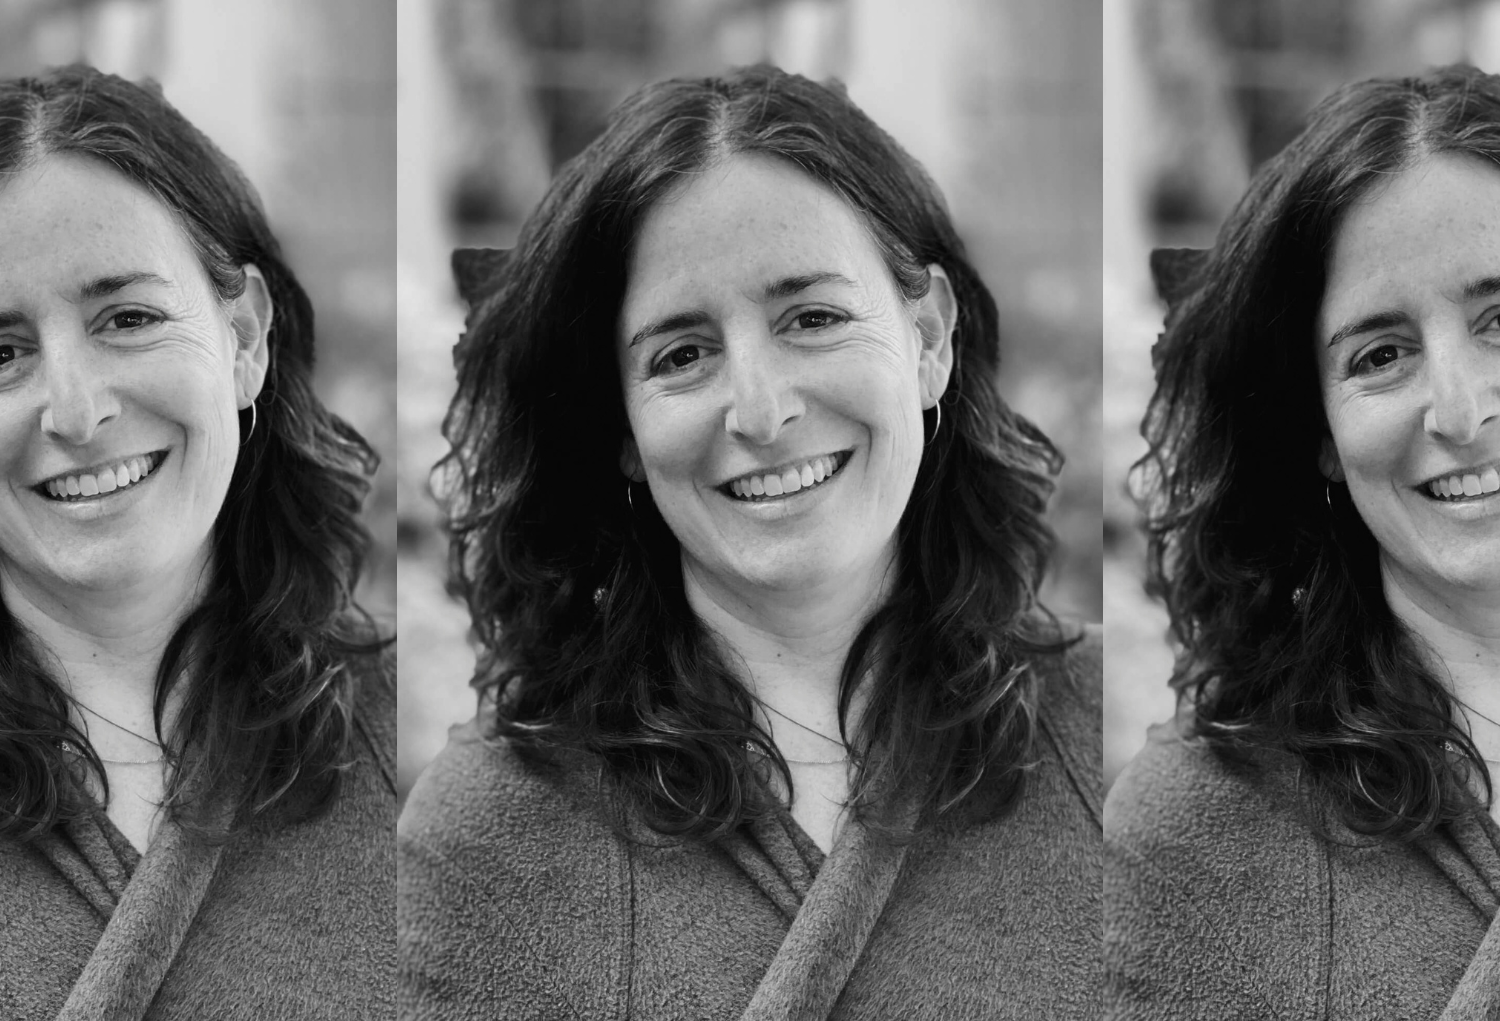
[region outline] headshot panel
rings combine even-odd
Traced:
[[[477,654],[469,677],[480,709],[409,790],[400,828],[400,998],[411,1016],[719,1016],[1090,1017],[1097,1012],[1099,940],[1098,636],[1077,611],[1053,614],[1042,589],[1058,545],[1049,511],[1066,451],[1007,400],[1005,320],[933,175],[855,99],[852,85],[795,74],[765,62],[649,82],[622,97],[600,132],[560,166],[507,244],[456,251],[452,265],[466,310],[432,489],[447,543],[448,586],[464,600]]]
[[[1142,267],[1107,277],[1123,310],[1131,305],[1130,279],[1151,280],[1167,311],[1155,347],[1134,349],[1154,377],[1124,359],[1136,339],[1117,331],[1107,361],[1145,401],[1128,491],[1140,513],[1141,539],[1120,544],[1162,611],[1121,615],[1122,648],[1143,648],[1147,620],[1169,627],[1169,642],[1144,656],[1106,656],[1106,739],[1115,778],[1105,809],[1105,991],[1110,1017],[1220,1017],[1224,1003],[1251,1004],[1249,1015],[1491,1017],[1500,1006],[1494,921],[1499,838],[1491,773],[1500,757],[1500,714],[1492,687],[1500,659],[1500,275],[1500,79],[1467,62],[1423,69],[1423,58],[1486,59],[1496,38],[1476,12],[1471,35],[1440,34],[1423,14],[1382,21],[1369,11],[1364,35],[1336,37],[1289,19],[1282,45],[1327,46],[1325,69],[1401,72],[1332,83],[1285,140],[1286,88],[1229,98],[1200,83],[1196,103],[1227,102],[1245,117],[1241,145],[1269,148],[1207,245],[1186,246],[1222,186],[1199,171],[1156,181],[1173,199],[1119,218],[1108,259],[1135,251]],[[1143,74],[1133,84],[1141,110],[1165,96]],[[1140,25],[1169,23],[1166,8],[1139,4]],[[1232,52],[1232,36],[1206,34],[1199,43]],[[1164,108],[1179,115],[1194,107],[1179,96]],[[1140,671],[1147,655],[1160,665],[1153,681]],[[1171,243],[1145,256],[1149,233]],[[1141,705],[1160,711],[1148,733]],[[1212,139],[1194,140],[1206,165]]]
[[[19,1018],[362,1018],[394,1015],[395,690],[390,648],[394,536],[370,510],[380,452],[358,425],[391,420],[393,339],[352,308],[389,297],[388,262],[374,254],[334,269],[337,248],[392,241],[390,202],[378,179],[350,175],[346,198],[315,222],[331,236],[310,246],[304,228],[279,235],[295,203],[286,174],[310,156],[291,147],[339,123],[346,152],[389,164],[394,111],[372,116],[382,94],[344,122],[335,103],[311,112],[345,83],[330,58],[308,55],[295,93],[285,89],[278,36],[293,31],[314,51],[341,27],[337,4],[195,16],[166,3],[113,11],[40,3],[0,11],[0,627],[0,870],[8,907],[0,915],[0,1015]],[[392,63],[393,16],[381,27],[365,8],[365,29],[343,35],[355,59]],[[213,52],[246,74],[222,82],[210,67]],[[298,272],[313,251],[327,258],[307,275],[320,289],[305,288]],[[208,114],[200,123],[175,105],[178,98]]]

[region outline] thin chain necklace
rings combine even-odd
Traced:
[[[1467,713],[1472,713],[1494,726],[1500,729],[1500,723],[1475,708],[1460,700],[1458,703],[1463,710]],[[1491,764],[1500,765],[1500,759],[1492,759],[1481,756],[1482,761]],[[1470,736],[1472,742],[1472,733]]]
[[[112,765],[134,766],[153,765],[162,764],[165,760],[165,756],[158,756],[154,758],[142,760],[125,760],[106,758],[101,756],[97,756],[100,762]],[[61,746],[64,751],[73,754],[82,756],[82,751],[70,741],[62,741]]]
[[[121,725],[99,713],[75,698],[75,702],[81,709],[113,727],[149,744],[159,747],[159,742],[127,727]]]
[[[75,703],[81,709],[109,725],[159,749],[161,745],[157,741],[147,737],[129,728],[119,724],[74,698]],[[139,766],[160,764],[165,761],[165,755],[159,755],[153,758],[141,760],[127,760],[98,757],[100,762],[112,765]],[[78,750],[68,745],[70,749],[76,752]]]
[[[793,725],[841,748],[845,747],[844,743],[806,725],[784,713],[762,700],[757,700],[763,708],[786,720]],[[817,766],[848,765],[849,759],[847,754],[839,758],[827,760],[816,760],[794,759],[783,757],[784,761],[790,764]]]
[[[762,707],[793,724],[801,729],[835,745],[843,747],[843,741],[825,734],[802,723],[777,709],[765,701],[759,701]]]

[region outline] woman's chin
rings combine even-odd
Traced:
[[[738,543],[712,551],[714,556],[697,561],[697,569],[707,573],[718,585],[731,591],[793,593],[863,586],[878,574],[878,569],[889,557],[890,543],[855,543],[851,528],[812,531],[771,541]]]

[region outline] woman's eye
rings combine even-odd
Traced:
[[[672,349],[657,361],[654,366],[654,374],[671,373],[683,370],[700,360],[701,352],[698,346],[690,344],[684,344]]]
[[[23,344],[0,342],[0,377],[7,377],[13,373],[21,371],[19,366],[21,361],[28,353],[28,348]]]
[[[1382,370],[1401,358],[1401,349],[1395,345],[1389,344],[1383,344],[1369,350],[1358,358],[1352,366],[1353,375],[1361,375]]]
[[[155,324],[161,321],[161,317],[150,313],[138,310],[126,310],[111,315],[108,321],[113,328],[120,330],[132,330]]]
[[[844,317],[832,312],[824,310],[813,310],[800,313],[795,317],[795,322],[799,328],[809,330],[821,329],[842,322]]]

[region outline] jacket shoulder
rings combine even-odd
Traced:
[[[551,766],[523,758],[509,742],[484,737],[472,722],[454,731],[448,745],[415,784],[398,824],[398,987],[403,1016],[475,1018],[620,1016],[629,947],[629,858],[600,804],[594,774],[576,761]]]
[[[1284,757],[1260,753],[1236,762],[1218,754],[1206,741],[1184,735],[1176,721],[1154,727],[1143,750],[1127,765],[1111,789],[1106,808],[1106,832],[1110,840],[1165,867],[1187,866],[1187,857],[1197,862],[1195,872],[1235,872],[1252,858],[1314,855],[1320,845],[1308,822],[1299,792],[1296,767]],[[1223,852],[1205,858],[1200,852]]]
[[[1125,769],[1110,792],[1105,809],[1105,933],[1106,999],[1128,1017],[1211,1017],[1226,1002],[1241,1002],[1258,1015],[1297,1014],[1296,1005],[1321,1003],[1326,991],[1331,936],[1329,863],[1325,843],[1307,823],[1293,766],[1271,755],[1240,763],[1227,762],[1203,742],[1182,737],[1174,723],[1155,728],[1145,749]]]
[[[1102,816],[1102,632],[1096,625],[1086,625],[1078,640],[1063,652],[1032,662],[1038,681],[1038,709],[1042,729],[1054,746],[1075,786],[1098,824]]]

